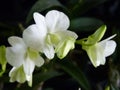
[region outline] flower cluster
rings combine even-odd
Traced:
[[[74,45],[77,38],[78,37],[76,33],[67,30],[69,26],[70,22],[68,17],[63,13],[56,10],[52,10],[47,13],[45,17],[42,15],[36,12],[35,12],[33,17],[34,17],[35,22],[36,23],[31,25],[23,31],[23,33],[22,38],[14,36],[12,36],[8,38],[8,42],[10,43],[11,47],[7,47],[6,52],[6,57],[9,64],[13,66],[13,67],[9,74],[11,83],[12,82],[17,81],[21,83],[23,83],[26,81],[28,81],[28,85],[31,86],[32,84],[32,76],[35,66],[35,65],[39,67],[43,65],[44,63],[44,59],[39,55],[42,53],[49,59],[53,59],[56,52],[58,58],[62,59],[63,58],[67,55],[69,51],[75,47]]]
[[[104,35],[106,30],[106,26],[104,25],[99,28],[95,33],[89,36],[87,37],[89,38],[84,38],[76,41],[76,40],[78,37],[78,36],[75,32],[67,30],[69,29],[70,23],[69,18],[62,12],[55,10],[51,10],[44,16],[37,12],[36,11],[33,15],[35,23],[27,27],[23,32],[22,37],[12,36],[8,38],[8,41],[11,46],[6,48],[5,50],[5,47],[0,47],[0,52],[2,51],[4,53],[0,53],[1,57],[2,57],[0,60],[0,64],[2,64],[2,73],[5,72],[5,66],[7,62],[13,67],[9,73],[10,81],[11,82],[12,82],[16,81],[20,83],[25,83],[23,82],[27,81],[29,86],[32,86],[32,78],[35,67],[35,66],[40,67],[44,64],[45,61],[41,54],[44,54],[49,60],[54,58],[55,54],[56,54],[59,59],[63,59],[69,52],[70,50],[75,48],[75,43],[76,43],[82,46],[82,49],[86,51],[94,67],[96,67],[100,65],[104,65],[106,60],[104,58],[112,54],[115,50],[116,46],[116,42],[112,40],[109,40],[116,36],[117,35],[114,35],[102,41],[100,41]],[[3,60],[6,58],[6,61]]]

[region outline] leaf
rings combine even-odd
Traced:
[[[7,63],[5,53],[6,53],[6,49],[5,46],[0,46],[0,63],[2,67],[2,68],[0,72],[0,76],[2,76],[6,69],[6,65]]]
[[[75,81],[79,81],[78,82],[83,89],[84,87],[84,90],[90,90],[90,86],[87,79],[84,74],[80,69],[79,67],[75,66],[72,62],[65,60],[64,61],[60,61],[59,63],[62,69],[70,75],[75,79],[77,80]]]
[[[30,11],[27,17],[26,21],[27,23],[30,22],[31,18],[32,19],[34,11],[35,12],[41,12],[49,8],[56,6],[63,7],[61,3],[60,5],[60,1],[59,3],[58,0],[38,0],[33,6]]]
[[[84,18],[79,18],[71,20],[70,30],[82,32],[88,31],[86,32],[91,31],[98,29],[98,27],[99,27],[104,24],[102,21],[94,18],[82,17]]]
[[[107,1],[108,0],[78,0],[78,2],[72,7],[71,12],[73,15],[74,16],[78,16],[86,12],[92,8],[97,6],[98,5],[99,5]]]
[[[61,75],[63,73],[60,73],[56,71],[47,71],[47,72],[36,74],[34,77],[34,82],[36,82],[32,84],[35,85],[38,83],[43,82],[51,78]]]

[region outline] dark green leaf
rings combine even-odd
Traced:
[[[78,82],[83,89],[84,87],[84,90],[90,90],[90,86],[86,77],[82,71],[81,71],[79,67],[75,66],[72,62],[66,60],[64,61],[60,61],[59,63],[62,69],[65,71],[75,79],[77,80],[75,81],[79,81]]]
[[[57,0],[38,0],[33,6],[30,11],[27,17],[26,23],[27,21],[27,23],[32,19],[34,11],[35,12],[40,12],[52,7],[56,6],[63,7]]]
[[[33,83],[32,87],[28,87],[28,85],[26,84],[23,85],[19,88],[16,90],[38,90],[35,88],[38,88],[40,84],[41,83],[49,79],[57,76],[61,75],[63,74],[56,71],[51,71],[53,70],[49,71],[43,72],[35,74],[34,73],[33,79]]]
[[[106,1],[108,0],[78,0],[78,2],[74,5],[76,6],[72,7],[71,12],[72,12],[74,16],[78,16],[86,12],[92,8],[105,2]]]
[[[70,30],[82,32],[94,30],[98,29],[100,26],[104,24],[102,21],[94,18],[82,17],[84,18],[79,18],[71,20],[71,23]]]

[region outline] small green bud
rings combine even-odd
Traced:
[[[1,77],[4,72],[5,72],[6,68],[7,61],[6,60],[6,47],[4,46],[0,46],[0,63],[2,67],[2,69],[0,73],[0,75]]]

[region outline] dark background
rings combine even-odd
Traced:
[[[21,21],[25,20],[27,15],[29,11],[32,6],[37,0],[1,0],[0,3],[0,22],[15,21]],[[83,16],[90,16],[99,18],[99,19],[111,21],[114,22],[112,21],[117,21],[116,23],[120,24],[119,23],[118,21],[120,20],[120,0],[109,0],[103,4],[100,5],[88,11],[87,13],[83,14]],[[67,0],[59,0],[62,4],[66,5],[67,4]]]

